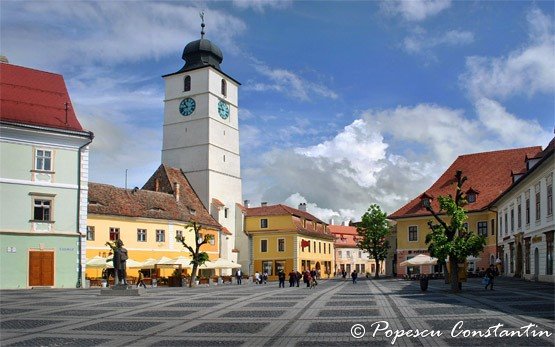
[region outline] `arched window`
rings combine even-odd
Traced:
[[[191,89],[191,78],[188,74],[184,79],[184,91],[190,91]]]
[[[227,83],[224,78],[223,80],[222,78],[221,83],[221,93],[223,96],[227,96]]]

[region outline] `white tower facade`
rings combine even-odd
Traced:
[[[205,206],[216,220],[224,227],[220,239],[221,257],[236,262],[235,239],[238,232],[242,232],[242,216],[240,209],[242,198],[242,187],[240,165],[238,109],[238,82],[220,70],[219,65],[223,58],[220,49],[205,38],[189,43],[184,50],[183,59],[187,62],[182,69],[175,73],[164,76],[165,86],[162,163],[174,167],[181,168]]]

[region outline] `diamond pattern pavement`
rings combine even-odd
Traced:
[[[138,297],[100,296],[100,289],[66,289],[8,290],[0,291],[0,346],[160,346],[308,346],[371,345],[391,346],[395,332],[435,331],[435,336],[404,336],[395,339],[393,346],[492,346],[496,345],[537,346],[555,346],[555,336],[533,336],[532,331],[555,333],[555,289],[553,285],[501,278],[496,281],[495,291],[485,291],[478,279],[469,279],[460,294],[449,293],[447,286],[440,280],[431,281],[427,292],[421,292],[418,283],[393,279],[361,280],[356,284],[341,280],[322,280],[314,290],[305,287],[279,288],[276,282],[258,286],[250,284],[189,288],[148,288],[145,295]],[[478,337],[498,326],[498,333],[510,334],[523,331],[530,324],[528,336],[517,336]],[[365,328],[365,334],[358,340],[350,332],[355,323]]]

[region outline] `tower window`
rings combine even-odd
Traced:
[[[227,96],[227,83],[224,78],[223,80],[222,78],[221,83],[221,93],[224,97]]]
[[[225,163],[226,159],[225,155],[223,155],[223,156],[223,160]]]
[[[191,90],[191,77],[188,75],[184,77],[184,91],[186,92]]]

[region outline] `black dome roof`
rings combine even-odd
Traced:
[[[205,66],[212,66],[219,70],[220,68],[219,64],[223,61],[223,56],[222,52],[218,46],[207,39],[201,38],[201,39],[188,43],[184,49],[182,57],[186,63],[182,70],[186,70],[193,69]]]

